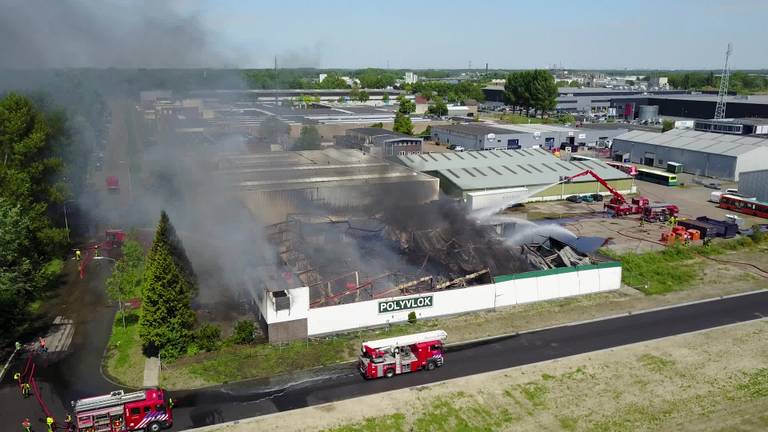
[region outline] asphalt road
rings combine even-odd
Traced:
[[[330,369],[325,377],[273,388],[262,387],[255,381],[209,389],[175,393],[176,405],[174,410],[175,430],[197,427],[351,398],[522,365],[705,329],[761,318],[768,315],[768,291],[754,294],[599,321],[550,329],[452,350],[446,353],[446,365],[432,372],[420,372],[366,382],[353,370]]]

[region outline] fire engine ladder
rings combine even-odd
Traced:
[[[406,346],[434,340],[444,340],[447,336],[447,332],[441,330],[401,336],[385,339],[363,342],[363,345],[373,349],[379,349],[389,347]]]
[[[143,400],[146,398],[145,392],[143,391],[129,393],[125,393],[121,390],[112,392],[108,395],[89,398],[79,400],[74,403],[74,408],[75,412],[105,408],[131,402]]]

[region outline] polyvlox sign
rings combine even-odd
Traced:
[[[433,307],[433,295],[425,296],[411,298],[381,301],[378,304],[378,309],[379,313],[384,313],[429,307]]]

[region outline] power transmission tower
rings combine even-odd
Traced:
[[[730,70],[729,69],[729,58],[732,52],[732,44],[729,43],[726,51],[725,62],[721,78],[718,96],[718,99],[715,112],[714,119],[721,119],[725,118],[726,108],[726,100],[729,81]]]

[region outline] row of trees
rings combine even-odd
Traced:
[[[692,72],[684,72],[672,73],[668,75],[670,85],[676,88],[688,90],[715,90],[719,89],[720,81],[720,76],[716,76],[714,72],[710,71],[696,71]],[[768,77],[757,74],[752,74],[741,71],[736,71],[731,73],[729,83],[729,91],[733,91],[739,94],[747,94],[768,91]]]
[[[514,72],[508,75],[505,86],[505,95],[506,103],[519,108],[521,112],[524,110],[528,116],[530,112],[533,108],[535,116],[539,112],[544,113],[555,109],[558,90],[553,76],[547,70],[532,70],[528,71]]]
[[[430,81],[426,82],[420,81],[406,86],[406,89],[415,94],[420,94],[428,100],[441,99],[450,103],[462,103],[468,100],[483,101],[485,96],[482,90],[483,84],[477,82],[465,81],[455,84],[443,82]]]
[[[63,266],[62,256],[68,244],[68,233],[53,221],[52,216],[60,214],[61,206],[69,197],[69,192],[62,176],[64,165],[61,154],[69,149],[70,142],[65,115],[60,112],[45,112],[30,99],[19,94],[11,93],[0,100],[0,341],[7,342],[6,338],[14,338],[29,320],[29,306],[50,287]]]

